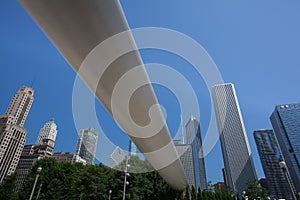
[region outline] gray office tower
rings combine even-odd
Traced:
[[[202,142],[199,122],[191,115],[186,125],[186,144],[191,144],[194,163],[195,177],[196,184],[196,188],[201,188],[199,189],[203,190],[207,188],[207,183],[205,167],[203,150],[202,146]]]
[[[96,151],[97,144],[98,138],[98,134],[94,129],[90,128],[81,130],[80,129],[78,141],[76,148],[76,154],[85,160],[87,164],[94,164],[94,159]]]
[[[215,113],[217,121],[224,164],[226,181],[227,185],[234,191],[240,194],[246,189],[248,179],[257,179],[257,176],[253,161],[252,156],[243,121],[235,90],[234,85],[232,84],[221,84],[213,87],[212,90],[212,96],[214,105]]]
[[[259,130],[254,132],[254,136],[258,151],[262,165],[267,181],[268,188],[270,195],[271,199],[284,199],[291,200],[293,199],[287,182],[284,174],[279,165],[279,159],[281,159],[282,155],[275,136],[273,130]]]
[[[270,118],[277,140],[281,150],[282,154],[287,166],[287,169],[291,177],[291,179],[297,193],[300,193],[300,104],[299,103],[295,104],[291,104],[279,105],[275,107],[275,109]]]
[[[196,188],[196,180],[195,175],[194,162],[192,150],[192,145],[190,144],[185,144],[181,141],[183,140],[174,140],[175,147],[177,151],[180,158],[181,163],[182,163],[186,179],[189,186],[192,187],[192,186]]]

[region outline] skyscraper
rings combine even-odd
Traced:
[[[33,89],[25,86],[22,86],[14,96],[10,103],[5,115],[7,116],[10,115],[14,116],[14,118],[12,122],[12,124],[20,125],[22,128],[24,124],[34,99],[33,97],[34,91]]]
[[[271,199],[284,199],[291,200],[293,199],[291,194],[284,174],[279,165],[279,160],[282,156],[273,130],[259,130],[254,132],[254,136],[258,151],[266,179]]]
[[[252,156],[246,133],[234,86],[233,84],[221,84],[213,87],[212,90],[212,96],[214,105],[215,113],[217,121],[224,164],[225,172],[224,177],[226,177],[226,184],[234,191],[240,194],[246,187],[248,179],[257,179],[255,168],[253,163]]]
[[[114,151],[111,153],[110,158],[110,167],[115,168],[113,167],[117,167],[124,159],[125,161],[126,155],[126,154],[120,147],[116,147]]]
[[[33,96],[34,92],[32,88],[22,86],[14,96],[10,103],[5,115],[0,117],[0,179],[0,183],[4,180],[7,175],[14,173],[21,155],[25,143],[27,131],[23,127],[33,101]]]
[[[291,177],[291,179],[297,193],[300,192],[300,104],[299,103],[295,104],[291,104],[279,105],[275,107],[275,109],[270,118],[277,140],[281,150],[282,154],[287,166],[287,169]]]
[[[191,115],[187,123],[186,124],[186,144],[191,144],[192,148],[193,159],[195,174],[196,188],[201,188],[199,189],[203,190],[207,188],[207,183],[205,167],[203,150],[202,147],[202,142],[199,122]]]
[[[44,125],[42,129],[41,127],[36,143],[37,145],[39,144],[43,144],[43,140],[46,139],[50,139],[55,142],[57,133],[57,126],[52,118],[51,120]]]
[[[76,149],[76,154],[85,160],[86,160],[87,164],[94,164],[94,159],[96,151],[97,144],[98,138],[98,134],[94,129],[90,128],[82,130],[80,130],[78,141]]]
[[[193,154],[192,149],[192,145],[190,144],[183,144],[182,140],[174,140],[175,147],[177,151],[180,158],[181,163],[182,163],[186,179],[189,186],[192,187],[192,186],[196,188],[196,176],[195,172]]]
[[[16,170],[17,175],[16,180],[17,184],[16,189],[18,192],[22,187],[28,175],[30,170],[37,160],[47,157],[52,157],[53,153],[55,142],[57,131],[56,129],[57,127],[53,120],[49,120],[51,121],[47,123],[41,129],[37,138],[36,144],[26,145],[25,145],[18,163]]]

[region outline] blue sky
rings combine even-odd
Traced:
[[[255,0],[247,1],[243,0],[221,1],[173,1],[167,0],[161,1],[155,0],[151,1],[121,0],[130,28],[147,27],[162,27],[179,31],[193,38],[205,48],[219,68],[225,82],[231,82],[235,84],[251,148],[259,176],[263,176],[253,137],[253,130],[271,128],[269,117],[276,104],[300,102],[299,80],[300,68],[300,2],[295,0],[282,1],[278,0]],[[28,131],[27,143],[34,143],[40,128],[53,117],[58,125],[58,134],[55,150],[75,152],[77,133],[73,120],[72,111],[72,90],[76,74],[20,5],[15,1],[5,1],[1,2],[0,13],[0,54],[1,58],[0,101],[0,113],[4,113],[13,95],[21,85],[32,85],[36,93],[34,102],[25,126]],[[199,98],[201,113],[200,124],[204,138],[210,117],[210,104],[209,94],[202,79],[194,73],[189,63],[177,56],[169,53],[155,50],[143,50],[141,54],[145,63],[157,62],[171,66],[190,80]],[[168,89],[160,86],[154,86],[160,103],[165,107],[168,114],[168,124],[172,134],[179,128],[180,114],[176,98]],[[121,132],[102,106],[98,102],[96,105],[97,113],[104,130],[111,141],[124,148],[128,146],[127,136]],[[222,180],[221,169],[223,165],[219,143],[206,158],[206,164],[208,180],[215,182]]]

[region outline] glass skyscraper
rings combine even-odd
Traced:
[[[195,173],[195,178],[196,188],[201,188],[199,189],[203,190],[207,188],[207,183],[205,167],[204,156],[203,152],[201,135],[199,122],[191,115],[186,125],[186,144],[190,144],[192,147],[193,161]]]
[[[296,104],[289,104],[279,105],[275,107],[275,109],[270,118],[274,131],[284,159],[286,163],[288,171],[291,177],[292,182],[298,194],[300,191],[300,104],[298,103]]]
[[[282,170],[279,165],[279,161],[282,157],[281,152],[279,147],[273,130],[259,130],[254,132],[254,136],[258,151],[262,165],[267,181],[269,191],[271,199],[282,199],[293,200],[289,187],[284,174]]]
[[[231,189],[239,194],[246,189],[248,179],[257,179],[257,175],[255,169],[249,144],[246,133],[234,86],[233,84],[221,84],[213,87],[212,90],[212,96],[214,105],[215,113],[217,121],[224,164],[224,177],[226,177],[226,183]]]
[[[94,159],[96,151],[97,144],[98,138],[98,134],[94,129],[90,128],[82,130],[80,130],[78,141],[76,149],[76,154],[85,160],[86,160],[87,164],[94,164]]]

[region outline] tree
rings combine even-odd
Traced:
[[[0,199],[6,200],[13,200],[17,199],[17,195],[15,191],[14,191],[16,183],[16,175],[15,173],[6,177],[4,181],[0,184]]]
[[[39,165],[43,169],[37,182],[37,186],[42,185],[40,193],[39,200],[53,199],[58,200],[68,199],[97,200],[108,199],[109,190],[112,190],[111,197],[112,200],[120,200],[123,196],[124,172],[112,169],[101,164],[93,166],[94,165],[83,165],[78,163],[74,164],[66,162],[58,162],[51,158],[47,158],[39,160],[35,163],[30,172],[23,188],[20,193],[20,200],[24,200],[29,198],[33,183],[36,176],[36,171]],[[178,192],[174,190],[161,178],[157,172],[150,172],[148,173],[131,173],[128,178],[129,184],[126,189],[126,199],[137,200],[170,200],[174,200]],[[32,197],[35,199],[37,194],[37,189]]]
[[[197,200],[197,195],[194,185],[191,190],[191,200]]]
[[[249,179],[247,183],[247,189],[245,191],[245,196],[248,196],[249,200],[259,199],[260,198],[262,200],[267,200],[268,198],[268,192],[265,188],[261,187],[259,181],[258,181],[254,179]]]

